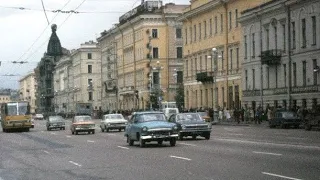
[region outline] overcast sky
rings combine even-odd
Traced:
[[[82,12],[96,12],[94,13],[85,13],[71,14],[46,12],[50,23],[49,26],[42,8],[41,0],[0,0],[0,33],[1,37],[0,44],[0,59],[1,63],[0,70],[0,88],[9,88],[18,89],[19,85],[18,81],[23,76],[34,69],[46,50],[49,38],[51,34],[51,23],[57,24],[58,28],[57,33],[60,39],[62,46],[68,49],[74,49],[79,47],[81,43],[91,40],[95,40],[103,30],[108,29],[115,23],[118,23],[118,17],[140,4],[142,0],[43,0],[46,10],[60,10],[65,6],[64,11],[73,10],[83,2],[77,11]],[[178,4],[189,4],[189,0],[163,0],[163,4],[171,2]],[[25,64],[13,64],[12,61],[29,61]],[[26,8],[20,11],[19,7]],[[8,75],[16,75],[14,76],[6,76]]]

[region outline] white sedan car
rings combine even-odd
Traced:
[[[109,132],[109,130],[118,129],[120,131],[125,129],[128,123],[128,121],[124,118],[122,114],[107,114],[103,116],[100,126],[102,132],[107,131],[105,132]]]

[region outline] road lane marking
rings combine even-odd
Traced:
[[[47,151],[43,150],[44,153],[49,154],[51,154]]]
[[[116,146],[123,149],[129,149],[129,148],[121,146]]]
[[[107,134],[111,136],[117,136],[114,134]]]
[[[285,137],[289,139],[303,140],[307,139],[308,138],[295,137]]]
[[[297,180],[303,180],[301,179],[295,178],[281,175],[270,173],[266,172],[262,172],[262,174],[269,175],[270,176],[279,177],[284,179]]]
[[[81,167],[82,165],[79,164],[75,162],[71,161],[68,162],[77,166]]]
[[[94,143],[96,141],[88,140],[87,141],[87,142]]]
[[[279,146],[292,147],[299,148],[316,149],[320,149],[320,146],[312,146],[304,145],[292,144],[276,143],[266,142],[262,142],[246,140],[233,139],[223,138],[214,138],[215,140],[226,141],[232,142],[247,143],[255,144],[272,145]]]
[[[49,134],[55,135],[57,134],[52,132]]]
[[[282,154],[274,153],[265,152],[253,151],[253,153],[260,154],[273,155],[278,156],[282,156]]]
[[[68,135],[65,137],[70,138],[72,137]]]
[[[197,146],[197,145],[185,143],[178,143],[180,144],[190,146]]]
[[[228,133],[225,135],[234,135],[243,136],[243,134],[232,133]]]
[[[184,160],[191,161],[191,159],[183,157],[175,156],[170,155],[171,158],[181,159]]]

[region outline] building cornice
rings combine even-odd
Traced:
[[[192,9],[184,13],[176,19],[178,20],[176,21],[184,21],[186,19],[191,18],[197,16],[197,15],[213,9],[220,5],[221,5],[227,2],[229,0],[215,0],[211,1],[194,9]]]

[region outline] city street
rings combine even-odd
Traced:
[[[213,127],[210,141],[200,137],[196,140],[187,139],[183,141],[178,141],[176,147],[170,147],[166,141],[161,147],[155,143],[149,144],[144,148],[140,148],[137,141],[134,146],[129,146],[122,132],[116,131],[102,134],[97,124],[96,134],[84,135],[71,135],[68,125],[65,131],[45,131],[45,121],[36,121],[35,128],[28,132],[0,133],[0,180],[55,179],[78,179],[93,180],[98,179],[111,180],[161,180],[165,179],[198,180],[237,180],[241,179],[246,180],[250,179],[255,180],[262,179],[275,180],[279,179],[304,180],[313,180],[320,179],[320,134],[319,130],[307,131],[300,129],[270,129],[265,126],[226,126],[218,125]]]

